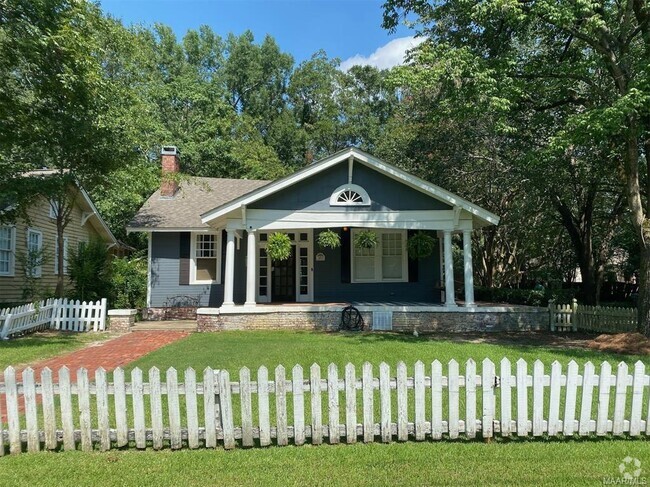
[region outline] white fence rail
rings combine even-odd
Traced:
[[[572,360],[565,369],[555,361],[548,371],[539,359],[531,365],[521,359],[514,364],[504,358],[498,365],[484,359],[479,373],[476,362],[468,359],[462,372],[454,359],[444,367],[438,360],[426,365],[419,361],[410,369],[401,361],[393,371],[388,364],[363,364],[360,370],[350,363],[341,370],[333,363],[324,369],[315,364],[305,371],[299,364],[292,368],[289,377],[283,365],[276,367],[271,381],[266,367],[259,367],[254,381],[248,368],[241,368],[237,380],[232,381],[229,372],[204,369],[200,383],[194,370],[189,367],[180,382],[176,369],[170,367],[162,377],[158,368],[149,369],[145,383],[141,369],[134,369],[127,384],[124,370],[117,368],[110,377],[102,368],[95,371],[93,382],[86,369],[76,370],[74,383],[66,366],[58,371],[56,382],[52,371],[45,368],[37,379],[32,368],[23,371],[21,384],[13,367],[4,370],[4,383],[0,385],[0,402],[0,420],[1,456],[8,444],[10,453],[60,448],[90,450],[129,446],[137,448],[179,448],[255,446],[301,444],[339,443],[435,440],[516,435],[520,437],[609,435],[637,437],[650,435],[649,377],[642,361],[631,367],[621,362],[613,372],[610,364],[604,361],[599,370],[589,361],[581,368]]]
[[[105,298],[95,302],[83,302],[64,299],[50,299],[37,303],[32,303],[13,308],[0,309],[0,339],[4,339],[18,333],[48,328],[71,331],[103,331],[105,327],[107,302]]]
[[[606,307],[582,305],[578,304],[576,299],[573,299],[571,304],[556,304],[551,299],[548,305],[551,331],[575,331],[580,330],[618,333],[636,331],[637,323],[637,312],[636,308]]]

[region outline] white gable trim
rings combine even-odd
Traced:
[[[333,155],[290,175],[251,192],[226,204],[209,211],[201,215],[203,223],[207,223],[242,207],[279,191],[348,159],[351,155],[358,161],[390,177],[441,201],[464,209],[476,217],[489,224],[498,224],[499,217],[488,211],[446,190],[384,162],[356,148],[350,148]]]

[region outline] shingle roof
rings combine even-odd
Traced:
[[[167,229],[178,228],[200,228],[209,226],[202,223],[200,214],[229,202],[269,183],[269,181],[259,180],[231,179],[219,178],[191,177],[180,182],[180,188],[172,198],[161,198],[159,190],[153,193],[134,217],[127,227],[134,230],[149,228]]]

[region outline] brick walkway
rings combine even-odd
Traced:
[[[140,332],[129,333],[73,352],[36,363],[31,366],[35,373],[35,379],[39,382],[41,371],[47,366],[54,372],[52,376],[56,379],[58,369],[65,365],[71,370],[71,374],[74,378],[77,368],[87,368],[90,376],[94,375],[94,370],[102,366],[107,372],[127,364],[164,346],[186,337],[190,333],[179,331],[138,331]]]
[[[94,382],[94,371],[101,366],[107,371],[111,371],[116,368],[127,364],[166,345],[186,337],[189,333],[181,331],[140,331],[127,334],[63,355],[39,362],[31,365],[35,373],[35,381],[40,383],[40,374],[44,368],[49,367],[53,372],[53,380],[58,383],[58,369],[66,365],[71,370],[71,380],[76,383],[76,369],[85,368],[89,371],[89,379]],[[0,421],[6,422],[5,406],[3,401]],[[22,394],[19,399],[19,412],[24,412],[24,403]],[[17,371],[17,381],[22,382],[22,372],[24,368]],[[41,398],[39,394],[36,399],[40,403]]]

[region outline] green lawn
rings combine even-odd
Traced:
[[[0,485],[258,485],[465,485],[470,484],[601,485],[604,477],[616,477],[622,459],[629,456],[642,460],[645,476],[650,478],[650,448],[647,440],[600,438],[550,440],[546,438],[519,440],[496,439],[488,445],[479,439],[435,442],[322,446],[283,447],[225,450],[140,451],[130,450],[102,453],[61,452],[7,456],[0,459]],[[390,363],[392,374],[399,359],[407,363],[410,376],[415,360],[421,360],[428,364],[435,359],[445,363],[454,358],[463,364],[470,357],[479,362],[486,357],[496,362],[505,356],[514,361],[521,357],[531,363],[539,357],[548,367],[555,359],[565,365],[573,358],[581,365],[590,360],[598,365],[605,359],[614,365],[623,359],[630,364],[639,359],[650,365],[650,358],[609,354],[581,349],[558,348],[537,344],[503,344],[471,343],[437,336],[419,337],[391,334],[356,334],[293,332],[248,332],[194,334],[131,363],[127,369],[158,367],[163,371],[172,366],[181,371],[190,366],[200,371],[206,366],[230,370],[232,380],[237,380],[239,367],[248,366],[256,377],[256,368],[263,364],[271,369],[282,363],[289,370],[296,362],[307,368],[315,362],[325,366],[332,361],[339,366],[339,375],[347,361],[359,366],[366,360],[376,365],[383,360]],[[305,397],[305,414],[309,424],[309,399]],[[233,401],[237,423],[239,399]],[[292,406],[289,395],[287,402],[290,419]],[[149,404],[146,400],[145,409],[149,425]],[[464,397],[461,393],[461,414],[463,418]],[[274,403],[271,399],[271,417],[274,421]],[[480,397],[477,402],[477,412],[481,412]],[[131,424],[131,404],[127,408]]]
[[[54,332],[46,331],[8,340],[0,340],[0,371],[10,365],[16,367],[28,364],[32,364],[61,354],[68,353],[94,342],[105,340],[114,337],[107,333]]]
[[[393,485],[408,486],[441,485],[523,485],[549,486],[572,485],[602,485],[603,477],[620,477],[618,467],[624,457],[629,456],[640,459],[644,467],[643,476],[650,477],[650,445],[642,441],[591,441],[544,442],[472,443],[463,442],[423,443],[285,447],[227,451],[219,450],[175,451],[123,451],[85,454],[80,452],[28,454],[0,458],[0,485],[23,486],[54,485],[94,486],[209,486],[342,485],[375,486]]]
[[[629,365],[640,359],[650,366],[650,356],[630,356],[604,353],[585,349],[562,349],[534,344],[526,345],[499,345],[484,343],[471,343],[439,338],[435,335],[416,337],[411,335],[371,333],[326,333],[270,331],[233,331],[229,332],[193,334],[187,338],[158,350],[130,364],[129,370],[137,366],[146,369],[155,366],[164,369],[172,366],[182,370],[191,366],[200,371],[207,366],[220,369],[228,369],[234,375],[243,365],[256,370],[261,364],[273,369],[280,363],[290,370],[296,363],[308,368],[314,361],[325,367],[329,362],[337,363],[340,371],[348,361],[359,367],[364,361],[370,361],[374,366],[385,360],[392,368],[401,359],[411,368],[418,359],[428,364],[437,359],[445,364],[452,359],[458,360],[464,370],[463,362],[470,358],[480,363],[486,357],[496,362],[507,356],[513,363],[520,358],[524,358],[532,366],[533,361],[539,358],[548,366],[556,359],[565,366],[572,358],[581,365],[590,360],[597,366],[606,359],[613,365],[625,360]]]

